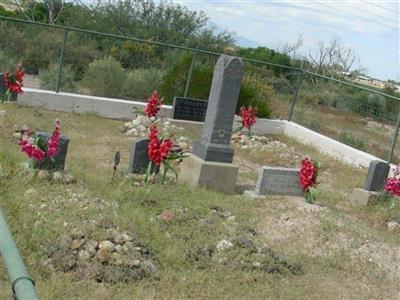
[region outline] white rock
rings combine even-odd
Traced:
[[[90,257],[90,255],[88,251],[84,250],[80,250],[78,256],[79,259],[83,261],[88,260]]]
[[[218,251],[226,251],[232,248],[233,246],[233,244],[228,240],[222,240],[220,241],[219,241],[216,247]]]
[[[50,173],[46,170],[41,170],[37,173],[39,174],[37,175],[40,180],[48,180],[50,177]]]
[[[121,235],[122,237],[125,242],[131,242],[133,239],[130,235],[126,233],[122,233]]]
[[[114,251],[115,247],[115,246],[111,241],[107,240],[104,240],[100,242],[98,248],[101,250],[109,251],[110,252]]]
[[[52,177],[53,181],[58,182],[62,182],[63,178],[63,176],[62,172],[58,171],[54,172]]]
[[[124,128],[128,130],[133,128],[133,126],[132,122],[127,122],[124,124]]]
[[[398,222],[394,221],[391,221],[387,223],[388,230],[391,232],[400,232],[400,224]]]

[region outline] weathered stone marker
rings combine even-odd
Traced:
[[[148,166],[149,161],[147,153],[147,148],[149,140],[148,138],[142,138],[135,140],[132,144],[129,161],[129,165],[128,167],[129,173],[145,173]]]
[[[267,195],[301,196],[305,195],[299,183],[299,169],[285,168],[264,166],[260,169],[256,187],[255,191],[245,191],[245,195],[255,198],[260,197]]]
[[[194,142],[192,154],[190,157],[186,158],[181,166],[180,180],[184,181],[192,185],[198,185],[226,192],[233,193],[235,189],[238,170],[237,166],[232,164],[234,152],[234,148],[230,144],[235,111],[237,105],[243,73],[243,66],[242,61],[238,58],[232,57],[225,55],[221,55],[214,69],[212,84],[207,109],[205,121],[200,138]]]
[[[55,157],[54,156],[55,164],[55,168],[58,170],[63,170],[65,166],[65,162],[69,143],[69,139],[65,136],[61,135],[59,143],[59,150]],[[43,132],[36,132],[35,135],[36,136],[42,139],[47,143],[50,138],[52,134],[51,133]]]
[[[364,185],[364,188],[358,188],[354,189],[350,199],[354,203],[361,205],[367,205],[375,200],[379,196],[379,192],[383,191],[388,176],[390,171],[390,166],[387,162],[376,160],[370,162],[367,175]]]
[[[364,190],[369,191],[382,191],[384,187],[390,170],[390,166],[387,162],[376,160],[375,160],[370,163],[367,176],[364,185]]]
[[[172,118],[180,120],[187,120],[200,122],[204,122],[206,114],[207,106],[207,101],[205,100],[181,97],[174,97],[172,112]]]

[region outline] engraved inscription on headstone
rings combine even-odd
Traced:
[[[390,166],[387,162],[376,160],[370,162],[367,177],[364,184],[364,190],[369,191],[382,191],[384,187],[386,181],[390,170]]]
[[[205,161],[210,161],[226,163],[232,163],[234,153],[234,149],[230,144],[235,111],[237,104],[243,73],[243,66],[242,61],[238,58],[232,57],[225,55],[221,55],[216,64],[214,71],[212,83],[204,126],[200,138],[194,142],[193,149],[193,154]]]
[[[63,170],[64,169],[67,152],[69,143],[69,139],[65,136],[61,135],[60,140],[58,145],[59,149],[58,153],[54,156],[55,164],[55,168],[59,170]],[[36,132],[35,135],[36,136],[44,140],[47,145],[48,141],[52,135],[51,133],[43,132]]]
[[[299,196],[303,196],[303,192],[300,186],[299,181],[299,169],[281,168],[272,167],[264,166],[260,171],[257,184],[255,191],[257,195],[276,195]]]
[[[173,119],[188,120],[193,121],[204,122],[206,114],[207,106],[207,100],[202,100],[190,98],[178,97],[174,98],[172,114]]]

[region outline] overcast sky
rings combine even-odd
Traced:
[[[340,37],[342,44],[355,50],[360,54],[363,66],[367,68],[367,73],[372,76],[383,79],[391,79],[400,80],[399,17],[399,0],[386,1],[368,0],[338,0],[334,1],[324,0],[319,1],[315,0],[260,0],[256,1],[246,0],[173,0],[173,2],[186,5],[191,9],[203,10],[216,25],[226,29],[255,42],[259,45],[275,48],[285,41],[294,42],[301,33],[304,39],[304,45],[301,52],[306,55],[316,44],[318,40],[327,41],[336,37]]]

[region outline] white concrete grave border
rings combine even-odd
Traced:
[[[25,88],[23,94],[18,97],[18,103],[28,106],[39,107],[50,110],[66,112],[89,113],[94,113],[100,116],[108,118],[127,120],[131,120],[136,116],[135,110],[141,110],[145,107],[146,103],[141,101],[133,101],[68,93],[57,93],[50,91]],[[302,126],[296,123],[282,120],[258,119],[253,131],[256,134],[272,134],[274,135],[283,134],[292,138],[303,144],[312,145],[321,152],[337,159],[347,164],[367,168],[372,160],[382,160],[370,154],[356,149],[323,135]],[[176,120],[171,120],[171,123],[184,127],[188,127],[200,130],[203,123],[199,122]],[[172,106],[168,105],[163,105],[161,115],[165,117],[170,117],[172,112]]]

